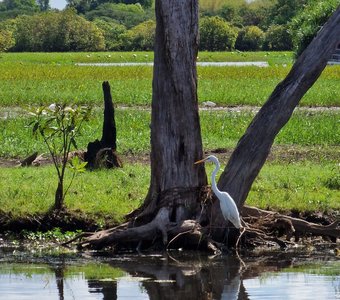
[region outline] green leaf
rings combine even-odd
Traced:
[[[69,167],[75,172],[81,173],[86,171],[86,168],[87,162],[82,162],[78,156],[74,156],[76,157],[73,157],[69,164]]]

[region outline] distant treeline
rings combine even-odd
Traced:
[[[51,10],[48,0],[5,0],[0,3],[0,51],[112,51],[153,50],[155,30],[154,0],[67,0],[68,5],[63,11]],[[200,21],[199,25],[200,35],[200,50],[215,51],[236,50],[245,51],[268,50],[295,50],[298,55],[308,44],[331,14],[340,5],[340,0],[255,0],[250,2],[239,0],[200,0]]]

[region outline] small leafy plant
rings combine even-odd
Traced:
[[[47,107],[41,106],[30,114],[34,116],[34,120],[28,125],[32,127],[33,135],[36,136],[41,136],[49,151],[58,176],[58,185],[55,194],[55,198],[54,209],[61,210],[64,206],[64,201],[66,194],[72,183],[76,173],[85,171],[86,162],[82,162],[78,157],[75,157],[70,161],[69,166],[73,173],[70,183],[66,189],[64,187],[64,181],[66,168],[68,164],[70,151],[72,147],[77,149],[76,138],[80,131],[85,121],[88,121],[91,110],[88,106],[70,106],[64,105],[52,104]]]

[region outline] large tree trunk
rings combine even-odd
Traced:
[[[198,0],[181,1],[159,0],[155,4],[157,22],[156,33],[154,65],[151,128],[151,181],[148,195],[143,208],[143,215],[155,215],[160,207],[170,206],[176,209],[172,213],[172,217],[178,221],[190,217],[196,208],[199,188],[207,183],[203,166],[194,166],[193,162],[202,158],[203,154],[198,109],[197,94],[197,83],[196,62],[198,47]]]
[[[275,138],[278,133],[281,129],[289,120],[295,108],[303,96],[318,78],[326,66],[328,61],[340,40],[340,7],[339,7],[308,47],[297,60],[287,77],[278,85],[255,117],[236,147],[218,183],[219,188],[226,191],[231,194],[239,208],[242,208],[249,192],[252,184],[265,162]],[[214,223],[213,228],[222,227],[225,222],[222,215],[219,213],[219,207],[216,202],[214,206],[214,211],[218,217],[214,219]],[[216,229],[215,235],[218,231],[220,236],[224,235],[223,230]]]

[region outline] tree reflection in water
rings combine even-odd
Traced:
[[[99,293],[103,294],[103,300],[117,300],[117,282],[115,281],[101,281],[90,279],[89,281],[88,279],[89,292],[98,294]]]
[[[149,278],[140,283],[146,292],[151,300],[168,299],[184,299],[188,300],[193,299],[217,299],[246,300],[248,297],[242,282],[240,273],[241,265],[239,260],[233,256],[227,256],[211,259],[191,254],[191,256],[176,255],[176,257],[166,255],[160,258],[159,256],[144,256],[133,259],[115,260],[108,263],[113,267],[122,269],[134,277]],[[103,282],[97,282],[96,286],[101,287],[104,292],[107,283]],[[115,295],[111,294],[110,298],[106,295],[105,299],[117,299]],[[88,287],[93,288],[93,282]]]
[[[126,256],[109,258],[100,259],[101,263],[107,264],[114,270],[121,269],[137,280],[140,286],[151,300],[167,299],[171,300],[180,299],[190,300],[211,299],[245,300],[249,299],[247,292],[243,284],[243,280],[256,277],[264,271],[277,271],[292,264],[292,260],[287,258],[280,260],[279,257],[263,259],[259,265],[258,259],[251,259],[247,263],[247,268],[242,267],[240,260],[234,256],[219,256],[211,258],[195,253],[185,253],[178,252],[171,254],[167,253],[163,255],[133,256]],[[89,293],[102,294],[104,300],[111,299],[118,299],[119,285],[116,280],[106,280],[102,278],[96,279],[88,277],[85,271],[84,275],[88,285]],[[54,268],[57,282],[57,286],[60,300],[64,300],[64,273],[63,264],[57,268]],[[137,291],[129,290],[130,294]],[[135,296],[138,297],[138,290]]]
[[[297,290],[304,293],[304,298],[299,294],[296,299],[311,299],[316,292],[320,299],[335,299],[339,294],[339,282],[338,261],[332,256],[319,255],[312,256],[308,253],[291,251],[287,253],[281,251],[248,253],[244,255],[245,264],[241,263],[236,257],[223,255],[210,258],[199,253],[174,251],[168,252],[163,255],[137,255],[105,256],[92,253],[91,257],[87,253],[83,253],[83,257],[68,256],[52,257],[44,255],[40,257],[32,256],[27,252],[13,255],[13,249],[11,253],[0,260],[0,285],[1,295],[10,299],[18,299],[24,297],[47,299],[80,299],[84,298],[105,299],[122,299],[140,298],[147,299],[248,299],[255,295],[262,297],[272,298],[278,295],[283,298],[295,297]],[[269,282],[263,282],[261,277],[267,278],[269,274]],[[270,275],[274,273],[279,275]]]

